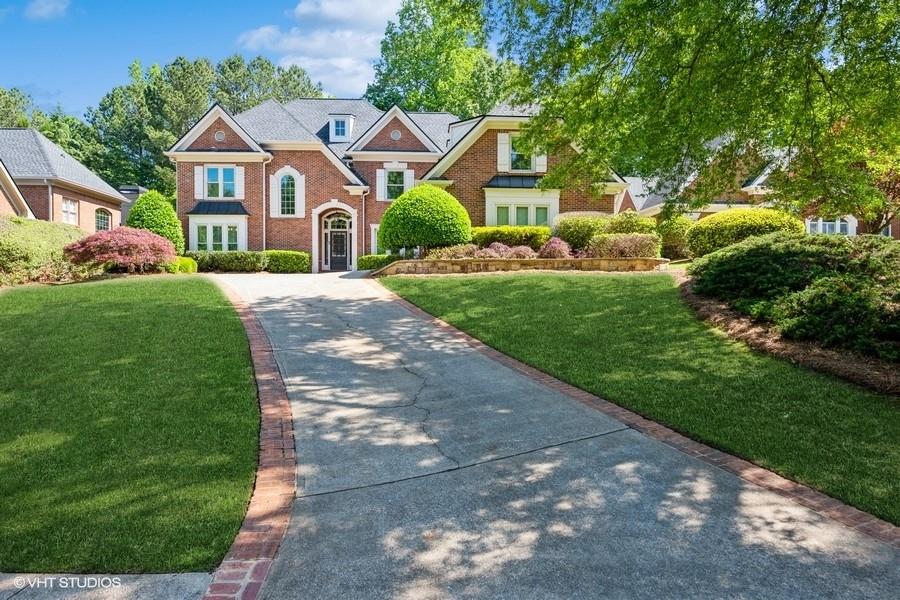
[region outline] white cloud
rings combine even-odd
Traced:
[[[25,7],[25,14],[28,19],[45,20],[60,18],[65,15],[69,5],[69,0],[33,0]]]
[[[280,65],[286,66],[295,64],[307,70],[314,81],[321,81],[326,92],[338,96],[359,97],[373,77],[373,63],[378,59],[381,39],[388,21],[395,17],[402,0],[382,0],[376,3],[369,0],[301,0],[291,13],[298,23],[285,29],[278,25],[268,24],[245,32],[238,37],[238,44],[247,50],[272,54]]]

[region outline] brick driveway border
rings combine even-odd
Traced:
[[[284,537],[290,518],[296,483],[296,458],[291,409],[283,379],[276,363],[271,345],[262,326],[249,305],[233,290],[218,279],[210,278],[222,290],[237,312],[247,335],[256,381],[260,411],[260,446],[257,472],[253,493],[240,529],[229,551],[216,571],[204,597],[205,600],[253,600],[257,598],[269,572],[272,561]]]

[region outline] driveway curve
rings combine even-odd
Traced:
[[[660,443],[493,360],[408,310],[376,285],[353,274],[312,275],[222,275],[218,277],[250,303],[267,332],[291,400],[298,459],[297,496],[289,529],[262,593],[265,598],[578,598],[601,597],[656,598],[890,598],[900,587],[898,551],[757,486]]]

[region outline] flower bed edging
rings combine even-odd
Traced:
[[[481,259],[399,260],[372,272],[372,277],[407,274],[463,274],[474,273],[531,270],[589,271],[624,272],[665,270],[670,260],[659,258],[595,258],[537,259],[493,259]]]
[[[284,382],[274,357],[274,353],[264,329],[248,304],[233,290],[219,280],[213,279],[235,308],[247,333],[257,386],[260,411],[259,454],[257,472],[252,496],[239,531],[224,559],[214,573],[204,600],[252,600],[257,598],[269,573],[273,559],[287,530],[296,488],[296,458],[291,409]]]

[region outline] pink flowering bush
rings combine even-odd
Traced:
[[[73,264],[82,265],[103,266],[107,269],[130,272],[162,271],[177,258],[175,248],[171,241],[147,230],[128,227],[118,227],[111,230],[98,232],[66,246],[64,250],[66,256]]]
[[[492,251],[494,253],[499,257],[506,257],[510,251],[510,247],[504,243],[495,241],[488,245],[487,249]]]
[[[572,253],[571,248],[568,243],[557,237],[552,237],[541,247],[538,253],[538,258],[572,258]]]
[[[429,250],[426,258],[437,260],[458,259],[473,258],[479,249],[477,245],[473,244],[460,244],[458,245],[448,246]]]
[[[509,248],[505,256],[506,258],[515,259],[532,259],[537,257],[537,253],[531,247],[522,245]]]

